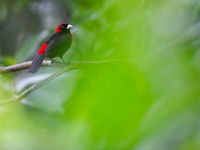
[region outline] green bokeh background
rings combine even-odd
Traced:
[[[0,108],[0,149],[13,150],[88,150],[187,150],[200,150],[200,101],[200,48],[200,23],[200,4],[198,0],[181,0],[177,1],[171,0],[162,1],[158,0],[109,0],[105,1],[101,0],[57,0],[36,1],[21,0],[17,1],[3,0],[0,4],[0,54],[1,67],[25,61],[37,48],[40,43],[55,31],[56,27],[59,23],[67,21],[74,25],[73,35],[74,39],[72,46],[64,58],[68,61],[89,61],[114,60],[110,62],[101,64],[93,64],[85,68],[67,72],[31,94],[20,103],[7,105]],[[29,75],[24,72],[0,75],[0,100],[6,99],[19,92],[45,76],[58,70],[54,68],[43,68],[35,75]],[[19,89],[24,84],[23,88]]]

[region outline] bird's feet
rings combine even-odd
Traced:
[[[62,58],[64,57],[60,57],[60,58],[64,64],[66,63],[64,59]]]
[[[51,63],[52,65],[54,61],[52,58],[51,59],[50,57]]]
[[[65,61],[62,56],[61,58],[60,56],[60,58],[65,65],[69,64],[69,62]]]
[[[66,63],[64,59],[62,58],[64,57],[60,57],[60,58],[64,64],[65,63]]]

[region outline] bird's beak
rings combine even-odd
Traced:
[[[69,24],[68,23],[67,29],[71,29],[73,26]]]

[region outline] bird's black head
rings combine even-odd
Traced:
[[[65,23],[61,24],[57,27],[56,33],[57,32],[66,33],[70,33],[70,29],[72,28],[72,25]]]

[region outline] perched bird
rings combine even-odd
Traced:
[[[32,63],[28,70],[28,73],[34,73],[38,71],[45,57],[47,57],[51,59],[51,60],[55,57],[60,57],[63,61],[63,56],[66,51],[70,48],[72,41],[73,38],[71,33],[70,30],[72,27],[72,25],[65,23],[63,23],[58,26],[55,33],[44,43],[43,44],[37,53],[37,54],[34,58]]]

